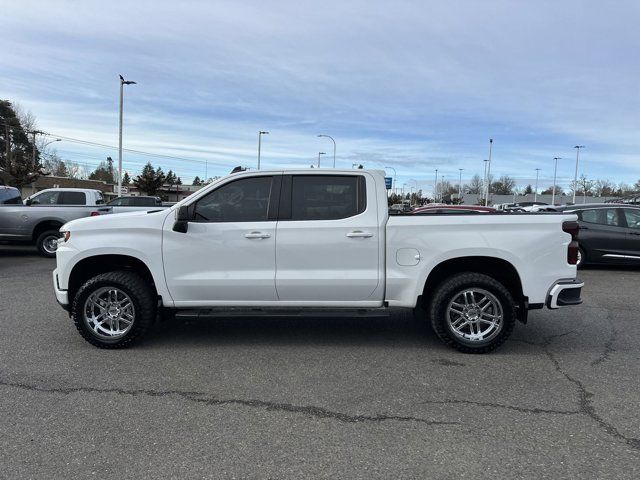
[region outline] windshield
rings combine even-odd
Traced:
[[[0,204],[22,204],[21,196],[19,190],[12,188],[0,188]]]

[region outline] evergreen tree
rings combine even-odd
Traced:
[[[200,176],[196,176],[193,181],[192,185],[195,186],[199,186],[203,183],[202,182],[199,177]]]
[[[140,190],[148,195],[152,196],[156,195],[163,185],[166,177],[159,166],[155,171],[150,161],[144,167],[140,175],[139,175],[133,180],[133,184]]]
[[[0,178],[3,182],[17,187],[21,187],[33,182],[41,175],[46,175],[40,160],[40,151],[33,144],[33,135],[29,136],[28,128],[33,128],[26,125],[20,118],[11,102],[4,100],[0,100]]]
[[[526,194],[530,194],[534,193],[533,190],[533,188],[531,184],[528,184],[525,188],[523,193],[526,195]]]
[[[122,179],[122,185],[127,186],[131,183],[131,179],[128,173],[128,172],[125,171],[125,172]]]
[[[182,185],[182,181],[180,177],[177,177],[175,184],[178,185]]]
[[[107,182],[105,183],[116,184],[117,181],[113,166],[113,161],[111,157],[107,157],[106,161],[102,161],[98,166],[89,176],[89,180],[99,180]]]

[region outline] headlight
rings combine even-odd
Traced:
[[[71,234],[71,232],[69,231],[65,231],[64,234],[63,239],[64,237],[64,242],[65,242],[69,241]]]

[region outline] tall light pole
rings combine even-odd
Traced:
[[[480,199],[484,198],[485,188],[486,190],[487,172],[487,165],[488,161],[486,158],[484,161],[483,159],[484,165],[484,170],[482,184],[482,190],[481,194]]]
[[[260,170],[261,152],[261,135],[265,135],[270,133],[267,131],[259,131],[258,134],[258,154],[257,169]]]
[[[556,184],[557,172],[557,168],[558,160],[562,158],[560,157],[554,157],[555,163],[554,173],[554,177],[552,195],[552,205],[555,205]]]
[[[462,194],[462,180],[461,180],[463,168],[459,168],[459,196],[458,200],[460,201],[462,197],[461,192]]]
[[[535,187],[534,198],[534,202],[538,201],[537,200],[538,188],[538,181],[540,168],[536,168],[536,178]]]
[[[576,200],[577,180],[579,153],[580,149],[585,147],[582,145],[577,145],[573,147],[576,149],[576,160],[574,177],[573,188],[573,204],[575,204]]]
[[[437,200],[438,188],[437,189],[438,179],[438,170],[436,167],[435,171],[435,175],[434,192],[434,204]]]
[[[493,139],[490,139],[489,142],[490,143],[489,148],[489,155],[487,167],[487,182],[486,189],[485,206],[488,206],[489,197],[490,189],[490,182],[491,184],[490,177],[491,165],[492,151],[492,147]]]
[[[119,137],[118,160],[118,175],[117,194],[119,198],[121,196],[122,180],[122,144],[123,122],[123,99],[124,85],[132,85],[138,83],[134,81],[129,81],[125,80],[123,76],[119,74],[120,84],[120,91],[119,114]]]
[[[336,144],[335,140],[331,136],[324,134],[320,134],[316,136],[319,137],[325,137],[331,139],[333,143],[334,148],[333,151],[333,167],[335,170],[336,162]]]
[[[320,168],[321,155],[325,155],[327,153],[323,152],[318,152],[318,161],[317,168]]]
[[[393,170],[394,173],[392,185],[392,194],[393,192],[393,191],[396,187],[396,170],[394,167],[386,166],[383,168]]]

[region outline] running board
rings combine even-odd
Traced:
[[[384,307],[370,308],[349,308],[295,307],[266,307],[262,308],[250,307],[217,307],[213,308],[182,310],[177,310],[175,314],[176,318],[186,319],[203,318],[256,317],[339,317],[390,317],[389,309]]]

